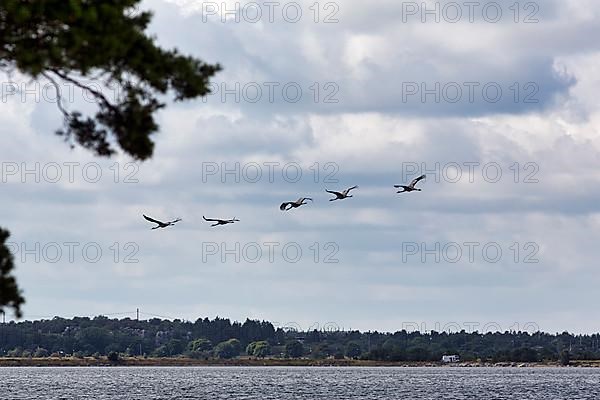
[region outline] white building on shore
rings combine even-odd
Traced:
[[[441,361],[445,363],[453,363],[460,362],[460,357],[457,355],[444,355]]]

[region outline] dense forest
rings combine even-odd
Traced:
[[[456,354],[464,361],[515,362],[586,360],[600,359],[600,334],[584,335],[513,332],[482,333],[465,331],[452,333],[430,331],[426,333],[401,331],[394,333],[318,330],[304,332],[288,329],[276,328],[269,322],[250,320],[240,323],[221,318],[188,321],[159,319],[141,320],[127,318],[115,319],[99,316],[94,318],[82,317],[67,319],[56,317],[49,320],[10,322],[0,324],[0,357],[95,356],[117,355],[121,357],[133,356],[154,357],[233,358],[241,356],[284,358],[347,358],[383,361],[439,361],[443,355]]]

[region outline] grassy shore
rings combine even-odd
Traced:
[[[98,366],[306,366],[323,367],[327,366],[350,367],[374,367],[378,366],[397,367],[434,367],[449,366],[441,363],[429,362],[387,362],[345,359],[341,360],[328,359],[324,360],[298,359],[278,359],[274,358],[266,359],[242,358],[227,360],[221,359],[164,358],[144,358],[128,357],[112,363],[105,357],[96,358],[90,357],[81,358],[71,357],[56,358],[52,357],[42,358],[6,358],[0,358],[0,367],[28,366],[53,367]],[[513,363],[509,362],[497,363],[462,362],[450,365],[453,367],[543,367],[560,366],[555,362],[535,363]],[[579,367],[600,367],[600,359],[591,361],[572,361],[570,366]]]

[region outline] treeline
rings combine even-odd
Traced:
[[[275,328],[270,322],[251,320],[240,323],[221,318],[191,321],[153,319],[147,320],[115,319],[99,316],[92,319],[85,317],[67,319],[56,317],[50,320],[11,322],[0,325],[0,357],[24,357],[71,356],[80,357],[116,355],[120,356],[218,358],[232,358],[242,356],[286,358],[348,358],[383,361],[439,361],[443,355],[457,354],[463,361],[516,362],[561,361],[566,364],[570,360],[600,360],[600,334],[584,335],[515,332],[477,333],[415,332],[399,331],[395,333],[314,330],[306,332]]]

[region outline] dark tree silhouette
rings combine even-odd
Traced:
[[[498,332],[432,332],[427,333],[400,331],[394,332],[322,331],[308,344],[308,332],[276,328],[270,322],[247,320],[243,323],[221,318],[200,318],[194,322],[176,319],[172,321],[155,318],[150,320],[124,319],[110,319],[105,316],[94,317],[55,318],[33,321],[24,321],[7,324],[0,329],[0,354],[18,357],[45,349],[56,356],[71,354],[88,357],[93,355],[104,356],[114,352],[126,357],[143,354],[153,357],[237,358],[242,348],[255,357],[296,358],[309,354],[311,358],[342,357],[344,348],[348,357],[386,362],[411,361],[441,362],[442,356],[457,354],[463,361],[492,363],[541,361],[554,363],[571,361],[576,364],[583,360],[600,360],[600,334],[589,335],[534,333],[512,331]]]
[[[112,136],[122,150],[137,159],[144,160],[152,155],[154,145],[150,137],[158,128],[153,117],[154,112],[163,107],[157,96],[172,91],[176,100],[189,99],[209,94],[208,79],[221,69],[219,65],[210,65],[191,57],[180,55],[176,49],[167,51],[156,46],[153,39],[144,33],[151,19],[151,12],[130,13],[140,0],[114,0],[98,2],[82,0],[71,1],[57,0],[3,0],[0,4],[0,68],[9,71],[15,68],[35,79],[46,79],[54,85],[60,97],[59,82],[72,84],[87,92],[97,100],[99,109],[94,117],[83,117],[80,112],[66,110],[61,101],[56,102],[64,117],[65,127],[57,132],[68,140],[72,140],[102,156],[108,156],[116,152],[108,139]],[[120,99],[110,99],[98,89],[96,83],[123,93]]]
[[[5,243],[9,236],[9,232],[0,228],[0,310],[3,314],[4,312],[3,306],[8,306],[13,308],[17,317],[21,316],[20,306],[25,302],[17,286],[16,280],[11,274],[14,267],[12,255]]]
[[[64,126],[56,132],[72,146],[78,144],[100,156],[110,156],[116,152],[115,146],[139,161],[152,157],[154,146],[151,136],[159,129],[154,119],[154,113],[165,105],[158,97],[170,93],[176,102],[209,94],[209,79],[222,68],[217,64],[211,65],[189,56],[181,55],[176,49],[165,50],[157,46],[152,38],[144,33],[152,17],[151,12],[134,12],[141,0],[110,0],[102,1],[80,0],[1,0],[0,5],[0,69],[7,73],[17,70],[35,80],[50,82],[56,88],[58,109],[64,118]],[[75,85],[97,101],[97,113],[92,116],[84,116],[80,111],[67,109],[61,98],[60,84]],[[0,305],[11,305],[16,311],[23,301],[14,281],[3,268]],[[7,250],[3,245],[1,262],[3,266],[13,266]],[[113,98],[105,94],[107,90],[122,94]]]

